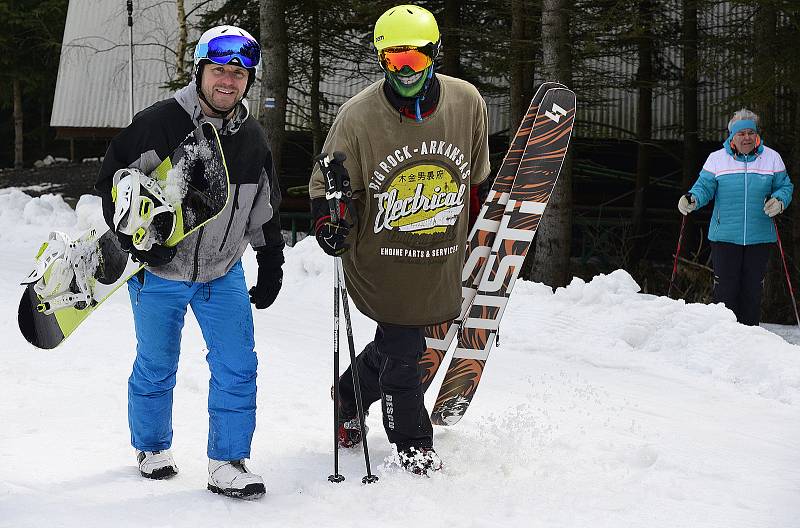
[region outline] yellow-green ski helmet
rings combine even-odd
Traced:
[[[401,5],[389,9],[381,15],[375,24],[373,42],[378,53],[379,62],[385,73],[386,80],[396,93],[405,98],[417,98],[417,107],[420,98],[424,98],[432,80],[435,66],[434,61],[439,53],[441,42],[438,25],[432,13],[425,9],[414,5]],[[399,70],[390,67],[389,55],[408,48],[415,49],[430,58],[425,62],[429,65],[422,70],[407,66]]]
[[[440,32],[434,15],[426,9],[413,5],[401,5],[389,9],[381,15],[375,24],[373,42],[378,53],[387,48],[401,46],[413,46],[421,48],[431,45],[438,51],[440,40]]]

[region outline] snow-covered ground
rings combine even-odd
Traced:
[[[191,314],[184,331],[174,410],[174,453],[181,473],[170,481],[150,481],[139,477],[127,430],[126,384],[135,349],[128,295],[120,291],[57,350],[41,351],[26,343],[17,329],[16,316],[21,280],[31,269],[33,256],[52,227],[74,234],[101,221],[98,198],[84,196],[74,212],[57,194],[33,199],[19,190],[0,189],[0,293],[6,311],[0,322],[4,356],[0,366],[0,527],[288,526],[343,527],[684,527],[800,527],[800,331],[793,327],[748,328],[737,324],[727,309],[638,294],[635,282],[622,270],[555,291],[536,283],[518,282],[501,326],[499,347],[493,350],[480,388],[465,418],[453,428],[435,428],[436,447],[446,464],[445,471],[430,478],[411,477],[383,461],[391,454],[376,407],[368,419],[372,463],[381,481],[363,486],[364,462],[361,451],[341,455],[341,468],[348,480],[337,486],[326,481],[332,469],[330,400],[332,263],[310,238],[287,250],[283,291],[272,308],[255,312],[259,372],[258,419],[250,468],[266,477],[269,495],[257,502],[241,502],[214,495],[206,490],[207,372],[203,339]],[[357,347],[368,343],[375,326],[357,312],[353,321]],[[254,254],[247,252],[243,263],[252,283],[256,270]],[[427,395],[430,407],[439,383]]]

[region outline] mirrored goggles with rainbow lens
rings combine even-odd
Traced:
[[[403,68],[407,66],[415,72],[421,72],[430,66],[433,62],[432,57],[422,51],[420,48],[409,46],[407,47],[395,47],[382,50],[379,55],[382,66],[388,71],[394,73],[400,72]]]
[[[206,58],[212,62],[221,65],[232,64],[241,66],[245,68],[254,68],[259,64],[261,56],[261,50],[259,44],[254,40],[245,36],[232,34],[219,36],[211,39],[208,43],[200,44],[200,55]]]

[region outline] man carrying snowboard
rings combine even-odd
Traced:
[[[261,51],[258,43],[248,32],[232,26],[218,26],[203,33],[194,52],[194,75],[191,82],[169,99],[161,101],[138,113],[131,124],[111,141],[95,187],[103,199],[103,213],[112,230],[122,217],[133,223],[138,210],[122,211],[112,198],[118,195],[120,181],[131,181],[131,175],[143,180],[188,134],[203,122],[211,122],[218,130],[229,173],[230,193],[227,205],[220,215],[171,249],[155,243],[146,252],[133,243],[131,236],[117,231],[121,246],[148,267],[128,282],[137,338],[137,354],[128,384],[130,440],[136,450],[141,475],[155,479],[171,478],[178,471],[170,451],[172,440],[172,391],[176,381],[181,333],[187,306],[191,306],[208,347],[207,359],[211,373],[209,388],[208,488],[217,493],[248,499],[262,497],[266,490],[262,477],[248,471],[243,460],[249,458],[255,423],[257,362],[250,302],[260,309],[272,304],[281,288],[284,244],[280,230],[278,211],[280,192],[267,140],[259,124],[249,113],[245,97],[256,76]],[[240,259],[248,243],[255,249],[259,266],[257,284],[248,292]]]
[[[409,4],[388,9],[376,22],[373,40],[385,78],[364,89],[341,107],[322,148],[330,156],[336,151],[343,152],[353,191],[353,211],[342,220],[332,222],[325,194],[325,180],[319,168],[314,170],[309,187],[317,241],[327,254],[342,257],[349,292],[359,310],[377,322],[375,338],[356,358],[364,409],[381,399],[384,426],[389,440],[397,449],[397,461],[404,469],[421,475],[441,469],[441,461],[433,448],[432,426],[424,403],[419,360],[425,349],[425,326],[457,318],[461,307],[461,277],[470,211],[470,188],[481,183],[489,174],[486,104],[474,86],[462,80],[434,73],[434,62],[440,50],[440,33],[434,16],[425,9]],[[358,445],[362,438],[358,422],[351,368],[339,378],[340,416],[338,439],[343,448]]]

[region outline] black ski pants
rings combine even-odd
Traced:
[[[419,361],[426,348],[424,328],[399,326],[379,322],[374,339],[356,358],[363,407],[366,411],[372,403],[381,400],[384,427],[390,442],[395,444],[399,450],[415,447],[433,447],[433,432],[429,416],[424,404],[424,396]],[[342,419],[356,416],[355,394],[353,384],[352,370],[350,366],[341,376],[339,386]]]
[[[711,242],[712,258],[714,270],[714,302],[721,302],[735,314],[738,322],[745,325],[755,326],[759,325],[763,282],[772,244],[768,243],[748,245],[743,245],[721,242]]]

